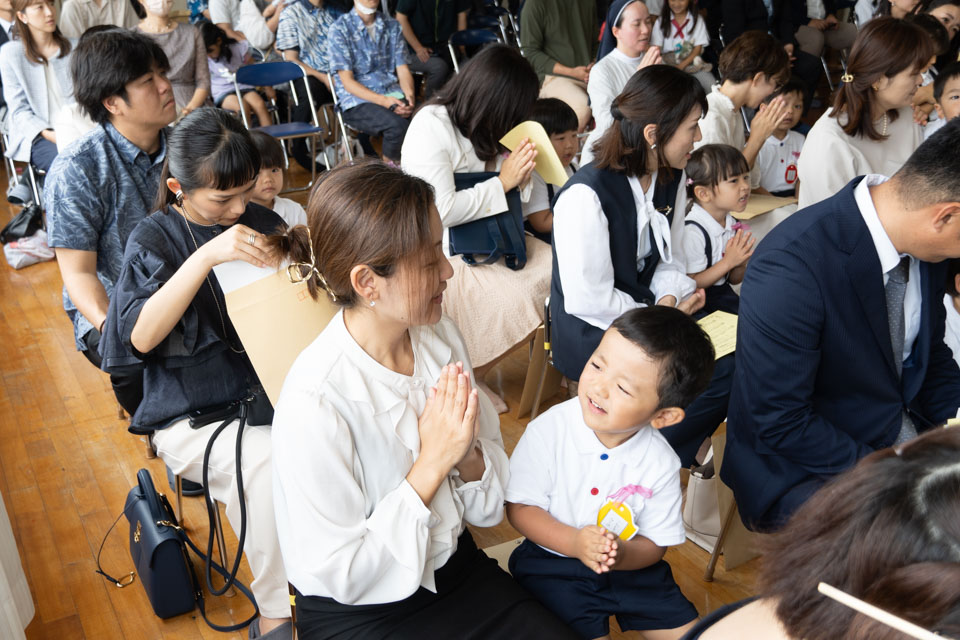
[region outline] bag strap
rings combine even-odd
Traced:
[[[125,577],[121,579],[115,578],[103,571],[100,559],[106,541],[112,531],[120,520],[126,513],[126,506],[117,517],[104,536],[102,540],[96,557],[97,569],[95,573],[101,575],[112,582],[117,588],[123,588],[132,584],[135,579],[136,574],[132,571]]]
[[[511,270],[520,270],[526,265],[526,257],[525,234],[521,217],[518,226],[516,218],[502,219],[500,221],[507,240],[504,251],[505,263]]]
[[[484,265],[496,262],[504,253],[503,249],[505,245],[502,231],[497,220],[498,216],[491,216],[485,219],[488,232],[495,243],[496,247],[487,257],[478,262],[473,255],[462,255],[462,260],[469,265],[474,266],[478,264]]]
[[[712,253],[712,244],[708,233],[702,225],[693,220],[686,220],[684,225],[692,225],[698,228],[703,235],[705,242],[705,253],[707,265],[706,268],[709,268],[713,266]]]

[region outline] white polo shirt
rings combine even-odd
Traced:
[[[725,217],[723,226],[715,218],[698,204],[694,203],[690,211],[685,218],[683,241],[686,270],[688,274],[698,273],[719,262],[723,257],[727,242],[735,236],[736,232],[733,227],[737,220],[728,213]],[[685,222],[692,221],[700,225],[708,234],[711,244],[711,260],[708,265],[706,254],[706,241],[703,233],[700,228]],[[724,275],[713,286],[719,286],[726,282],[728,276]]]
[[[638,533],[660,546],[681,545],[685,539],[681,510],[680,460],[663,436],[652,427],[645,427],[624,443],[612,450],[605,447],[583,420],[579,399],[573,398],[552,408],[529,424],[514,451],[510,461],[510,478],[506,494],[507,502],[540,507],[564,524],[578,528],[597,524],[598,512],[610,496],[627,485],[639,485],[652,491],[650,499],[634,493],[624,501],[633,511]]]
[[[798,176],[797,163],[804,144],[805,138],[801,133],[790,130],[782,141],[772,135],[766,139],[758,154],[756,164],[761,174],[760,181],[760,186],[770,192],[780,192],[794,189]]]

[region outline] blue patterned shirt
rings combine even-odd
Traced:
[[[288,50],[298,50],[301,61],[318,71],[326,72],[328,68],[327,53],[327,35],[330,28],[342,13],[335,9],[326,7],[316,7],[307,0],[298,0],[282,9],[276,36],[276,48],[281,51]]]
[[[122,266],[124,249],[127,239],[135,227],[154,210],[165,153],[165,134],[161,132],[159,152],[153,158],[127,139],[110,123],[98,127],[69,146],[56,157],[46,177],[43,197],[47,211],[49,245],[53,247],[97,252],[97,276],[110,298]],[[95,327],[78,311],[64,288],[63,293],[64,308],[74,325],[77,348],[84,351],[82,337]]]
[[[354,79],[372,91],[381,95],[401,91],[396,74],[396,67],[407,64],[406,45],[399,23],[391,18],[385,18],[379,11],[375,16],[374,35],[372,39],[360,17],[354,9],[339,18],[332,26],[328,34],[328,59],[341,109],[346,110],[366,101],[345,90],[336,71],[349,70],[353,72]]]
[[[208,9],[208,0],[187,0],[187,7],[190,13],[189,20],[191,24],[198,25],[209,20],[202,13]]]

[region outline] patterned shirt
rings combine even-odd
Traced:
[[[351,10],[332,25],[327,36],[329,65],[331,72],[349,70],[353,72],[354,79],[372,91],[381,95],[401,91],[396,74],[396,67],[407,64],[406,46],[399,23],[391,18],[386,18],[378,12],[375,16],[374,31],[372,40],[362,20],[355,10]],[[366,101],[345,90],[338,74],[334,73],[335,88],[341,109],[347,110]]]
[[[159,151],[153,158],[127,139],[109,123],[98,127],[60,153],[51,166],[45,182],[43,201],[47,204],[48,238],[50,247],[97,252],[97,275],[110,298],[120,272],[127,239],[137,224],[151,213],[157,196],[165,153],[165,134],[161,132]],[[64,287],[63,294],[64,308],[74,325],[77,349],[85,350],[81,338],[95,327],[78,311]]]
[[[208,9],[208,0],[187,0],[187,7],[190,14],[189,18],[190,24],[198,25],[209,20],[202,13]]]
[[[276,36],[276,48],[281,51],[288,50],[298,50],[301,61],[318,71],[326,72],[328,68],[327,53],[327,35],[330,28],[342,13],[335,9],[326,7],[316,7],[307,0],[298,0],[282,9]]]

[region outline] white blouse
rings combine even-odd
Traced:
[[[288,579],[302,594],[329,597],[343,604],[371,604],[397,602],[411,595],[421,586],[435,592],[434,572],[448,561],[467,522],[484,528],[501,522],[509,471],[496,412],[483,392],[479,394],[479,443],[486,468],[480,480],[464,483],[454,468],[427,507],[405,479],[420,451],[418,416],[425,406],[427,390],[437,381],[442,366],[460,360],[470,370],[467,352],[457,327],[444,316],[437,325],[409,329],[416,367],[411,377],[386,369],[365,352],[350,334],[340,311],[295,362],[287,376],[277,405],[272,429],[274,496],[278,535]]]
[[[459,191],[455,190],[454,173],[469,173],[491,171],[499,171],[504,157],[497,156],[492,168],[487,168],[487,163],[478,157],[471,142],[460,133],[451,120],[445,107],[438,105],[430,105],[422,108],[411,121],[402,145],[401,162],[403,170],[412,175],[422,178],[433,186],[437,208],[445,230],[443,245],[445,253],[449,256],[448,235],[446,230],[453,226],[490,216],[507,210],[507,200],[500,179],[495,176],[469,189]],[[530,181],[520,192],[522,203],[530,200]]]
[[[591,162],[594,156],[592,148],[612,124],[613,118],[609,111],[613,101],[623,90],[627,82],[637,70],[642,56],[632,58],[615,48],[594,65],[590,73],[587,89],[595,122],[595,126],[586,139],[581,155],[581,165]]]
[[[888,138],[878,142],[862,136],[851,136],[845,133],[838,118],[829,117],[833,109],[828,109],[817,121],[808,133],[797,164],[800,183],[798,208],[803,208],[833,196],[857,176],[875,173],[892,177],[903,165],[913,152],[923,142],[923,128],[914,122],[911,107],[899,109],[899,117],[888,124]]]
[[[720,85],[716,84],[707,95],[708,111],[703,116],[699,122],[702,139],[695,144],[695,148],[710,144],[726,144],[742,151],[746,143],[747,137],[741,110],[735,107],[731,99],[720,91]],[[751,187],[755,189],[760,185],[761,173],[755,163],[751,171]]]
[[[564,191],[554,207],[553,240],[563,290],[565,311],[605,331],[616,318],[628,310],[644,306],[627,293],[615,288],[608,222],[595,191],[583,184],[576,184]],[[638,271],[652,252],[648,228],[653,225],[655,239],[661,252],[661,260],[655,270],[650,287],[656,301],[671,294],[679,301],[696,291],[695,281],[686,275],[683,248],[684,215],[686,200],[683,175],[677,194],[672,224],[652,205],[657,173],[653,173],[646,193],[636,177],[628,178],[637,210],[638,245],[637,250]]]

